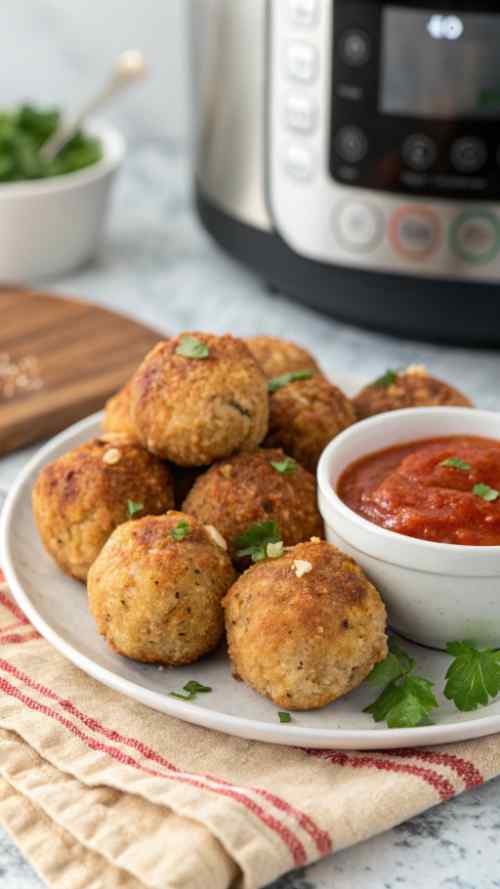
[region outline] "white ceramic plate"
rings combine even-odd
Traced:
[[[113,653],[97,633],[87,606],[85,587],[62,574],[44,551],[35,528],[31,508],[31,487],[41,467],[70,449],[99,433],[101,415],[95,415],[71,427],[48,443],[28,464],[10,493],[2,514],[0,530],[1,564],[18,603],[38,631],[67,658],[90,675],[114,689],[153,708],[189,722],[245,738],[290,745],[321,748],[374,749],[429,745],[478,737],[500,731],[500,701],[474,713],[461,714],[441,696],[437,724],[420,728],[390,730],[373,722],[372,717],[362,712],[377,692],[365,686],[320,711],[292,713],[292,723],[279,724],[277,707],[232,677],[225,651],[221,648],[218,652],[189,667],[162,669],[137,663]],[[405,647],[417,658],[419,671],[442,687],[449,658],[444,654],[404,642]],[[169,696],[169,691],[178,690],[191,678],[213,687],[212,694],[201,695],[194,703],[185,703]]]

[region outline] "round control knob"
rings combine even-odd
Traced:
[[[337,134],[335,140],[335,147],[338,154],[343,160],[349,163],[356,163],[362,160],[366,155],[368,146],[366,137],[364,133],[359,127],[353,126],[345,126],[340,129]]]
[[[435,143],[431,138],[424,134],[412,134],[404,141],[402,149],[402,155],[405,162],[412,169],[419,172],[425,172],[433,166],[437,156],[437,151]]]
[[[467,263],[479,265],[489,263],[497,256],[500,249],[500,224],[496,215],[491,210],[473,209],[461,213],[454,221],[450,230],[450,242],[453,250]]]
[[[334,215],[334,228],[338,241],[346,250],[358,253],[368,252],[376,247],[380,242],[383,235],[384,225],[382,213],[376,206],[364,201],[346,201],[341,203],[336,207]]]
[[[429,208],[418,205],[401,206],[393,215],[389,223],[389,237],[397,253],[410,259],[420,260],[428,257],[434,253],[440,242],[440,228],[439,217]]]
[[[360,67],[367,63],[370,57],[371,53],[370,39],[364,31],[357,29],[350,29],[342,35],[340,42],[340,51],[341,57],[346,64],[352,67]]]
[[[451,148],[451,163],[458,172],[467,173],[473,173],[479,171],[485,164],[487,157],[487,150],[483,141],[474,137],[462,137],[455,141]]]

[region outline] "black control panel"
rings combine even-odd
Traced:
[[[330,169],[333,178],[346,185],[416,195],[477,200],[498,200],[500,196],[500,6],[495,3],[456,3],[452,8],[441,3],[417,2],[380,3],[367,0],[333,0],[333,44]]]

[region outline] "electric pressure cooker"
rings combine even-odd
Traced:
[[[191,40],[197,127],[196,198],[201,221],[220,244],[281,291],[338,318],[405,335],[470,343],[500,343],[500,8],[495,2],[420,2],[412,0],[191,0]]]

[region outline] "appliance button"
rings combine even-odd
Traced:
[[[462,137],[455,141],[452,146],[450,155],[452,164],[457,171],[463,173],[474,173],[481,169],[485,164],[487,157],[487,150],[483,141],[474,137]]]
[[[298,144],[290,144],[285,155],[285,169],[292,177],[298,180],[305,181],[311,179],[314,172],[314,159],[311,150],[305,146]]]
[[[286,58],[286,67],[289,76],[296,80],[309,83],[313,81],[317,75],[318,71],[318,54],[315,47],[307,43],[294,41],[288,44]]]
[[[316,23],[318,14],[318,0],[289,0],[289,12],[291,21],[298,26],[309,26]]]
[[[468,210],[460,214],[453,222],[450,231],[450,243],[453,250],[468,263],[477,264],[484,264],[493,260],[497,255],[500,249],[500,224],[495,214],[488,210]]]
[[[356,252],[367,252],[373,249],[380,243],[383,232],[383,217],[381,211],[372,205],[363,201],[343,202],[335,209],[334,224],[335,232],[339,242],[345,249]]]
[[[303,132],[310,132],[314,129],[317,118],[317,111],[315,103],[306,96],[298,94],[291,94],[286,98],[285,111],[285,116],[286,122],[289,128]]]
[[[362,160],[365,156],[367,152],[368,146],[366,137],[363,131],[357,126],[345,126],[340,129],[337,134],[335,140],[335,147],[338,154],[343,160],[349,163],[356,163]]]
[[[349,29],[341,36],[340,43],[340,52],[342,60],[348,65],[352,67],[361,67],[369,61],[371,53],[371,46],[369,37],[364,31],[357,29]]]
[[[437,155],[437,150],[434,142],[431,138],[424,134],[411,134],[404,142],[402,148],[402,156],[407,165],[416,171],[421,172],[427,171],[435,162]]]
[[[430,209],[419,206],[405,206],[398,209],[393,215],[389,223],[389,236],[392,243],[397,252],[411,259],[423,259],[429,256],[436,250],[440,240],[440,224],[438,216]]]

